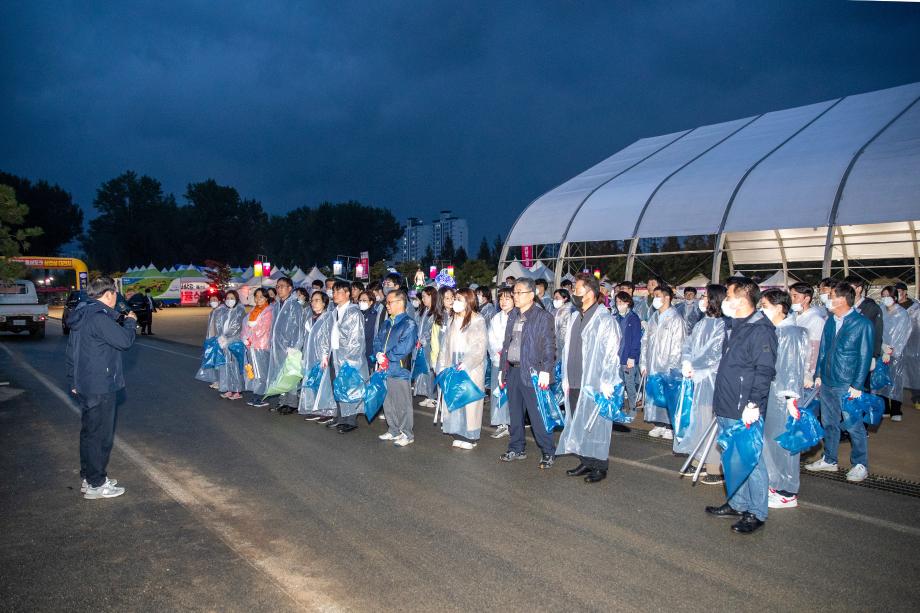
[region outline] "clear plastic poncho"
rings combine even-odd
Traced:
[[[416,316],[416,321],[418,328],[418,339],[430,370],[427,374],[417,376],[414,381],[414,395],[429,398],[435,396],[434,371],[434,361],[432,339],[432,334],[434,326],[434,317],[432,313],[426,311],[422,316]]]
[[[217,368],[219,389],[220,392],[242,392],[244,388],[244,378],[243,371],[244,365],[239,363],[237,356],[227,349],[230,344],[241,339],[242,328],[246,317],[246,311],[242,304],[238,303],[232,308],[227,308],[226,313],[222,318],[221,326],[219,330],[219,338],[223,342],[222,350],[227,363]]]
[[[807,330],[809,347],[806,368],[806,383],[812,384],[818,356],[826,318],[826,311],[812,305],[808,310],[795,316],[795,324]]]
[[[920,334],[920,330],[912,334],[910,312],[896,305],[891,312],[887,307],[881,307],[883,319],[883,342],[892,348],[889,365],[891,385],[872,391],[891,399],[900,401],[902,397],[906,379],[904,354],[909,341],[914,334]]]
[[[225,316],[225,312],[229,310],[222,302],[209,313],[207,328],[205,339],[218,336],[218,324]],[[214,383],[218,381],[218,374],[216,369],[210,368],[199,368],[195,376],[195,379],[209,383]]]
[[[333,325],[337,325],[339,330],[339,349],[332,349],[332,357],[337,373],[342,367],[347,361],[359,374],[365,382],[369,377],[368,363],[366,357],[364,322],[364,318],[358,306],[353,304],[348,304],[344,312]],[[358,414],[361,402],[356,403],[340,403],[341,416],[349,416]],[[334,319],[339,311],[337,307],[332,313]]]
[[[554,316],[554,320],[556,347],[557,356],[564,356],[565,340],[567,333],[568,325],[572,315],[576,310],[571,304],[567,303],[555,311]]]
[[[256,395],[264,395],[268,383],[267,379],[269,366],[271,333],[273,310],[268,306],[258,313],[256,321],[250,321],[248,316],[244,319],[243,326],[242,338],[247,344],[247,350],[248,360],[252,370],[253,378],[245,377],[244,382],[244,389]]]
[[[776,374],[771,385],[764,421],[764,443],[763,454],[769,477],[769,486],[774,489],[797,493],[799,489],[799,454],[791,454],[774,440],[786,430],[787,413],[786,398],[802,398],[808,357],[808,331],[804,328],[796,325],[793,318],[786,318],[776,327],[777,345],[775,368]]]
[[[490,400],[490,422],[491,426],[510,425],[510,410],[506,396],[502,397],[502,392],[498,387],[498,375],[500,368],[500,354],[503,347],[505,333],[508,320],[508,313],[499,310],[492,318],[488,327],[488,348],[491,365],[492,394]]]
[[[270,346],[269,369],[267,381],[270,386],[282,371],[287,355],[288,349],[300,350],[302,346],[303,322],[303,309],[291,295],[287,300],[280,304],[273,305],[273,321]],[[280,395],[279,400],[280,404],[288,406],[297,406],[297,390]]]
[[[726,330],[725,321],[720,317],[705,317],[696,323],[691,334],[687,339],[682,350],[681,363],[689,362],[693,372],[694,393],[689,425],[680,440],[675,436],[673,443],[674,453],[690,454],[697,445],[714,418],[714,413],[712,408],[716,375],[721,360]],[[714,444],[705,462],[719,463],[719,449]],[[700,460],[701,451],[695,459]]]
[[[443,369],[453,367],[458,363],[462,364],[469,377],[480,390],[484,390],[487,343],[487,333],[484,319],[477,313],[473,313],[469,323],[464,329],[460,327],[460,319],[453,316],[445,327],[444,343],[441,347],[436,369],[439,374]],[[442,431],[447,434],[455,434],[471,439],[480,438],[483,407],[484,401],[481,399],[454,411],[446,411],[443,415]]]
[[[911,325],[911,332],[904,350],[902,354],[903,366],[903,386],[916,390],[920,390],[920,304],[916,300],[907,310]]]
[[[612,422],[595,416],[599,409],[594,398],[594,392],[601,392],[607,383],[613,389],[621,382],[619,355],[621,334],[618,322],[606,309],[598,308],[581,331],[582,353],[581,357],[562,354],[562,376],[567,388],[577,388],[581,390],[574,414],[566,422],[557,446],[556,455],[573,454],[579,456],[606,460],[609,456]],[[568,369],[571,359],[582,359],[582,381],[568,381]],[[566,327],[566,341],[571,339],[572,325]]]
[[[304,344],[303,355],[303,370],[305,380],[315,365],[321,364],[323,357],[331,355],[331,341],[334,312],[330,311],[324,311],[315,322],[312,322]],[[302,387],[298,405],[298,413],[303,414],[317,413],[327,416],[334,416],[336,405],[333,394],[332,381],[327,367],[323,372],[318,389],[315,393],[310,387]],[[307,316],[311,321],[313,316]]]
[[[640,371],[646,370],[649,375],[657,373],[669,375],[671,370],[680,370],[682,349],[686,336],[686,322],[672,306],[663,312],[655,312],[648,321],[648,327],[641,340]],[[643,409],[645,422],[670,423],[667,407],[654,405],[650,398],[646,398]]]

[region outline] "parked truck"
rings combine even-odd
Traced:
[[[18,280],[8,283],[0,283],[0,332],[10,332],[19,333],[27,331],[34,338],[43,338],[45,334],[45,327],[48,314],[47,304],[39,304],[38,296],[34,284],[27,280]]]

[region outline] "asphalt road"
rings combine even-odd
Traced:
[[[44,341],[0,336],[0,379],[25,392],[0,401],[0,608],[4,610],[218,610],[222,611],[349,610],[587,610],[610,611],[916,610],[920,564],[920,499],[803,476],[801,508],[773,512],[765,528],[749,538],[730,533],[729,522],[705,516],[703,506],[722,502],[722,488],[690,485],[675,475],[680,462],[664,443],[633,435],[615,435],[609,479],[596,486],[563,475],[575,461],[563,457],[551,471],[537,470],[538,454],[509,466],[496,460],[507,443],[487,438],[472,452],[454,450],[422,409],[416,412],[416,443],[402,450],[377,440],[383,424],[362,425],[357,432],[344,436],[302,420],[224,400],[193,377],[199,359],[194,348],[144,338],[126,355],[128,390],[120,412],[110,474],[128,489],[118,500],[86,501],[79,496],[77,437],[80,422],[63,389],[63,338],[53,325]]]

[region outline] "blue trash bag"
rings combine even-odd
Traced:
[[[658,407],[666,408],[667,406],[665,375],[658,373],[649,373],[646,382],[646,401],[651,403]]]
[[[870,373],[870,386],[872,390],[879,390],[892,385],[889,365],[879,360],[876,362],[876,368]]]
[[[668,413],[675,435],[678,439],[683,438],[690,423],[693,402],[694,386],[692,379],[682,377],[679,373],[673,372],[670,376],[664,377]]]
[[[364,398],[364,412],[368,423],[372,422],[382,407],[387,393],[387,372],[381,370],[375,372],[370,378],[365,387]]]
[[[507,404],[507,390],[503,388],[496,387],[492,389],[493,403],[492,410],[501,408]]]
[[[729,499],[733,496],[750,475],[760,459],[763,448],[763,420],[759,419],[748,427],[740,419],[730,428],[722,432],[718,438],[717,443],[723,451],[721,456],[727,494]]]
[[[492,365],[490,356],[487,350],[485,358],[485,374],[484,385],[485,389],[491,390],[492,386],[491,378],[492,370]]]
[[[427,375],[430,371],[424,347],[421,347],[417,350],[415,359],[412,367],[411,378],[413,382],[417,377]]]
[[[450,413],[486,397],[484,393],[472,380],[467,372],[453,367],[448,367],[438,374],[436,381],[442,392],[443,399]]]
[[[364,396],[365,384],[359,372],[346,361],[336,374],[333,387],[334,397],[337,402],[351,404],[355,404],[361,402]]]
[[[564,427],[565,423],[562,413],[553,393],[548,389],[540,389],[538,381],[538,375],[536,371],[531,370],[531,381],[537,397],[537,407],[547,432],[551,432],[558,427]]]
[[[794,418],[790,415],[787,416],[785,431],[774,439],[781,447],[793,455],[798,454],[815,446],[823,439],[824,431],[814,414],[809,411],[800,409],[800,415],[798,419]]]
[[[878,425],[880,422],[885,409],[885,404],[884,399],[880,396],[864,392],[857,398],[850,398],[847,392],[844,394],[843,403],[843,411],[848,414],[845,418],[845,423],[851,427],[861,420],[866,424],[871,425]]]
[[[566,401],[562,383],[562,365],[561,361],[557,361],[554,368],[554,376],[553,374],[554,383],[549,387],[558,405],[562,405]]]
[[[632,415],[622,409],[623,405],[623,384],[619,383],[614,389],[612,396],[608,399],[599,391],[595,391],[593,396],[595,403],[599,408],[599,416],[612,422],[616,423],[627,424],[632,422],[634,418]]]
[[[201,368],[208,369],[212,369],[226,364],[226,359],[220,347],[216,336],[207,338],[203,344],[203,356]]]
[[[323,370],[320,362],[317,362],[305,375],[303,380],[302,387],[306,389],[310,389],[315,393],[317,393],[319,389],[324,371]]]
[[[245,372],[245,368],[247,352],[245,345],[241,340],[237,340],[228,345],[228,350],[236,359],[241,374]]]

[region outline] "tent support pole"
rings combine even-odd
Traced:
[[[631,241],[629,252],[627,258],[627,262],[625,272],[625,280],[629,281],[633,281],[633,275],[635,258],[639,237],[634,237]]]
[[[564,264],[569,245],[568,241],[564,241],[559,247],[559,249],[554,269],[554,288],[560,288],[562,278],[564,275],[563,271],[564,267]]]
[[[841,226],[836,226],[836,231],[840,244],[842,257],[843,261],[844,271],[844,277],[849,276],[849,267],[847,250],[844,235]]]
[[[785,285],[788,291],[788,262],[782,237],[779,230],[774,230],[774,234],[777,241],[781,258],[784,280]]]
[[[713,263],[710,277],[713,284],[718,284],[720,281],[720,275],[721,263],[723,255],[725,240],[725,234],[721,231],[717,236],[713,258]]]
[[[822,277],[827,278],[831,276],[831,267],[833,243],[834,231],[834,225],[829,225],[827,232],[822,268]]]
[[[915,297],[917,294],[917,288],[920,287],[920,244],[918,244],[918,235],[916,226],[914,222],[910,221],[908,224],[912,238],[913,243],[914,261],[914,273]]]

